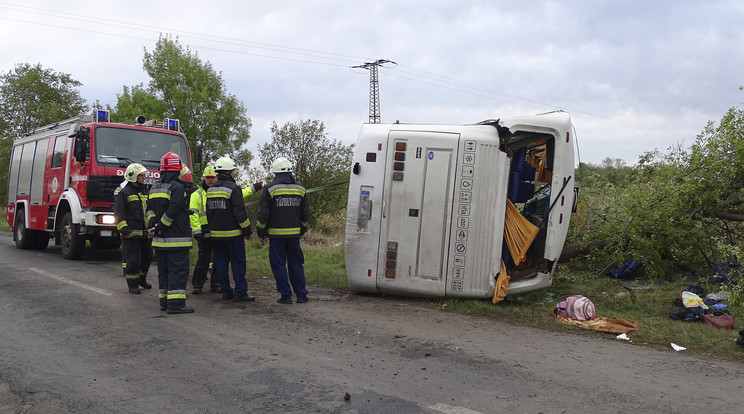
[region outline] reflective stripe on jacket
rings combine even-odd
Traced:
[[[150,191],[148,204],[148,214],[150,227],[157,225],[161,232],[159,236],[153,237],[153,248],[179,249],[192,247],[192,237],[189,222],[187,203],[184,193],[184,187],[177,178],[179,171],[170,171],[161,174],[161,181],[154,183]]]
[[[193,235],[203,234],[203,226],[207,226],[208,222],[206,212],[206,190],[201,185],[191,194],[190,201],[190,210],[194,213],[190,215],[190,222]]]
[[[117,193],[114,206],[114,212],[116,227],[120,234],[125,237],[131,234],[133,237],[142,238],[148,237],[146,215],[146,207],[148,197],[142,186],[135,186],[134,183],[129,183]]]
[[[240,188],[229,175],[218,174],[218,179],[207,191],[207,199],[206,203],[207,219],[212,239],[216,239],[223,240],[241,237],[248,232],[250,224],[243,200],[242,192]]]
[[[265,186],[261,195],[258,216],[256,225],[258,236],[263,237],[288,238],[301,236],[306,232],[310,211],[305,189],[301,184],[297,183],[291,173],[276,173],[274,181]]]

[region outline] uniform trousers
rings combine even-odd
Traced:
[[[304,255],[301,249],[299,236],[292,238],[270,238],[269,251],[269,258],[272,272],[276,282],[277,290],[283,298],[290,298],[293,290],[298,298],[306,297],[308,293],[307,289],[303,264],[304,264]]]

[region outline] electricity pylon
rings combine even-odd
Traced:
[[[357,68],[368,69],[370,72],[370,84],[369,107],[369,123],[381,123],[379,90],[378,71],[378,67],[386,63],[396,64],[396,62],[384,59],[379,59],[372,62],[365,62],[364,64],[350,67],[352,68]]]

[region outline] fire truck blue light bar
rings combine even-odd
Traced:
[[[96,117],[96,121],[99,122],[109,122],[109,111],[107,110],[97,110]]]

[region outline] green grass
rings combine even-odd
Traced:
[[[338,238],[315,237],[310,231],[302,240],[302,247],[305,258],[305,271],[307,283],[311,285],[338,288],[344,288],[348,286],[346,275],[343,242]],[[254,235],[246,244],[247,274],[255,276],[264,277],[273,277],[271,271],[268,258],[268,242],[262,246]]]
[[[504,322],[615,340],[615,334],[592,331],[564,324],[554,318],[551,313],[555,304],[570,295],[580,294],[590,298],[596,306],[598,315],[610,318],[628,318],[638,323],[642,329],[628,333],[633,344],[671,351],[671,342],[685,347],[687,353],[739,362],[744,362],[744,349],[733,343],[744,320],[744,305],[729,305],[729,310],[738,320],[734,330],[719,330],[700,322],[688,323],[670,319],[668,313],[675,305],[678,293],[685,289],[690,281],[648,283],[644,281],[638,284],[651,287],[643,290],[629,290],[613,279],[584,270],[563,266],[557,273],[552,287],[527,294],[508,296],[502,303],[492,304],[490,300],[467,300],[459,299],[417,300],[421,305],[451,312],[486,316]],[[711,287],[710,293],[717,290]]]
[[[555,276],[552,287],[520,295],[508,295],[505,301],[495,304],[486,299],[423,298],[406,298],[410,303],[440,311],[482,316],[510,324],[528,326],[616,341],[616,334],[592,331],[561,323],[552,316],[552,310],[556,303],[571,295],[580,294],[590,298],[596,306],[598,315],[610,318],[628,318],[638,323],[642,329],[628,333],[633,345],[672,351],[671,343],[687,347],[686,353],[739,362],[744,362],[744,350],[733,342],[744,322],[744,305],[729,305],[729,310],[738,320],[734,330],[718,330],[701,322],[688,323],[670,319],[667,314],[675,305],[677,295],[691,282],[687,280],[652,282],[639,281],[638,285],[650,287],[642,290],[631,290],[605,275],[582,269],[580,265],[561,266]],[[308,234],[303,240],[307,284],[346,289],[348,285],[345,270],[343,242],[340,237],[330,240]],[[268,261],[268,245],[261,246],[257,240],[252,239],[247,246],[248,270],[249,275],[272,277]],[[709,292],[715,291],[714,287],[709,287]]]

